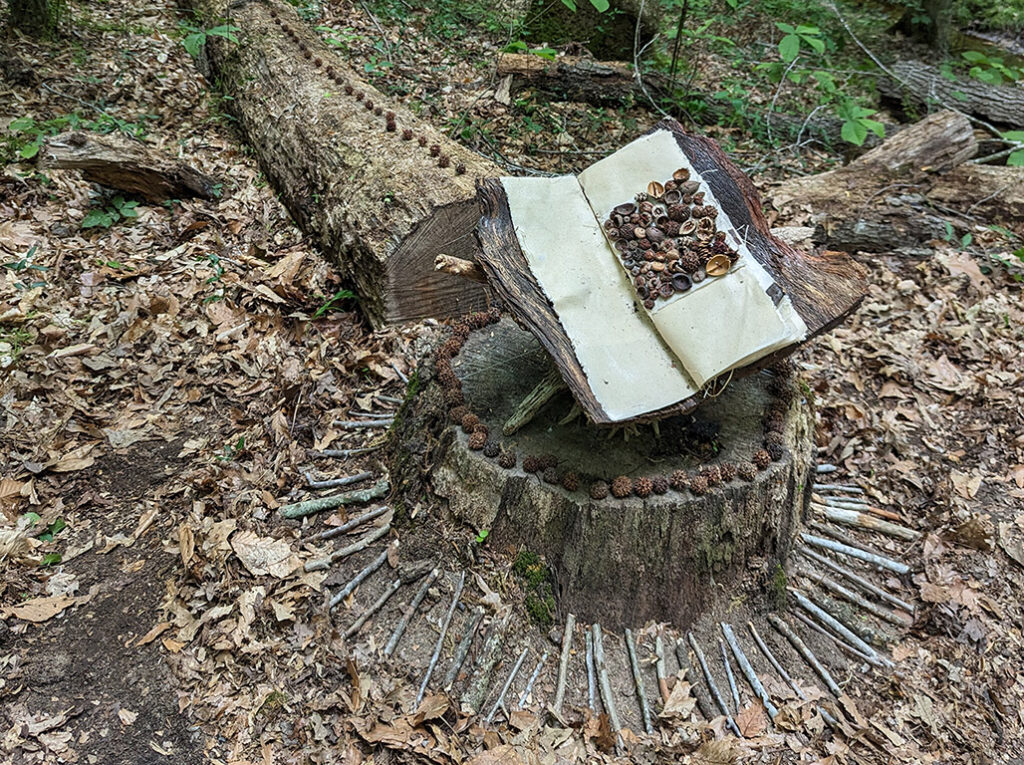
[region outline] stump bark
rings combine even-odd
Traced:
[[[467,406],[487,428],[489,440],[516,457],[514,468],[503,468],[495,451],[470,449],[470,436],[446,418],[452,399],[431,375],[429,364],[421,365],[422,390],[410,401],[392,436],[395,458],[392,474],[412,502],[421,494],[412,466],[422,470],[437,495],[446,499],[453,517],[477,530],[488,529],[491,546],[501,550],[519,548],[543,555],[554,577],[558,611],[614,627],[633,626],[651,619],[685,625],[705,610],[726,604],[750,566],[769,573],[786,557],[810,493],[813,419],[810,409],[791,381],[766,370],[734,382],[691,414],[662,420],[657,427],[641,426],[626,440],[623,431],[595,426],[580,418],[562,422],[574,403],[567,391],[553,397],[528,424],[509,437],[501,436],[503,424],[530,390],[553,368],[550,358],[534,337],[507,319],[473,332],[451,362]],[[701,493],[686,489],[639,497],[591,499],[590,484],[619,477],[667,479],[683,470],[691,479],[710,466],[749,465],[764,444],[767,420],[776,430],[775,440],[784,445],[773,462],[751,476],[725,481]],[[545,474],[525,472],[529,458],[544,456],[556,465]],[[571,480],[561,483],[570,472],[580,480],[577,489]]]

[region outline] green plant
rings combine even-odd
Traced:
[[[532,48],[525,42],[520,40],[511,43],[505,47],[504,51],[512,53],[526,53],[538,56],[550,60],[554,60],[557,54],[556,50],[550,47]]]
[[[979,51],[963,51],[960,56],[969,64],[968,74],[972,77],[992,85],[1000,85],[1006,82],[1016,82],[1024,77],[1024,69],[1003,63],[1003,58],[995,56],[989,56]]]
[[[33,272],[45,272],[49,268],[31,262],[37,251],[37,246],[33,245],[21,259],[0,264],[4,268],[18,274],[25,273],[26,277]],[[40,279],[35,281],[16,281],[14,284],[15,288],[19,290],[31,289],[45,285],[45,280]]]
[[[589,0],[590,3],[598,13],[603,13],[609,9],[610,5],[609,0]],[[577,7],[575,0],[560,0],[564,5],[572,11],[576,13]]]
[[[86,214],[81,223],[81,229],[100,227],[107,229],[119,221],[133,219],[139,217],[136,208],[139,202],[132,200],[126,200],[123,196],[117,195],[106,204],[101,207],[94,207]]]
[[[209,37],[214,36],[226,39],[234,44],[238,44],[236,33],[242,30],[238,27],[228,23],[205,29],[196,27],[183,22],[180,26],[187,33],[181,43],[192,58],[197,58]]]
[[[328,299],[316,310],[311,318],[315,320],[331,311],[339,310],[339,304],[343,301],[349,299],[357,299],[356,294],[348,289],[341,289]]]
[[[781,22],[776,22],[777,28],[785,34],[778,44],[779,54],[784,62],[790,63],[800,54],[801,48],[805,46],[820,54],[825,51],[825,42],[818,27],[807,25],[799,25],[795,27],[789,24]]]
[[[103,113],[96,119],[87,119],[75,112],[45,120],[39,120],[27,115],[12,120],[8,125],[9,135],[0,136],[0,163],[4,164],[18,160],[29,160],[37,155],[47,137],[53,136],[65,130],[85,130],[105,134],[116,130],[136,138],[143,138],[147,132],[145,121],[158,119],[155,115],[140,115],[139,121],[131,122]]]
[[[225,444],[222,454],[214,456],[216,460],[222,462],[230,462],[239,458],[245,451],[245,436],[240,436],[237,440],[232,443]]]
[[[207,285],[214,286],[215,292],[202,300],[203,305],[223,299],[224,295],[224,287],[222,279],[225,272],[219,256],[215,253],[207,253],[205,257],[214,272],[203,282]]]
[[[869,131],[881,138],[885,135],[885,124],[870,118],[876,114],[876,110],[861,106],[853,99],[843,98],[837,111],[838,117],[844,121],[841,127],[841,136],[844,140],[860,147],[866,139]]]
[[[477,534],[474,540],[475,544],[482,545],[486,543],[489,537],[489,533],[490,533],[488,529],[481,529]]]

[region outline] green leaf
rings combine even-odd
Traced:
[[[885,138],[885,128],[884,124],[878,121],[870,119],[861,119],[857,121],[880,138]]]
[[[812,75],[818,83],[821,88],[827,92],[832,93],[836,92],[836,86],[835,81],[831,74],[825,71],[820,70],[812,72]]]
[[[88,212],[83,219],[81,225],[83,229],[87,228],[98,227],[108,228],[113,224],[114,219],[107,211],[99,209],[93,209]]]
[[[198,57],[202,48],[206,41],[206,32],[196,32],[185,37],[183,41],[183,45],[190,56],[194,58]]]
[[[7,127],[12,131],[24,131],[33,128],[35,125],[35,120],[31,117],[25,116],[13,120]]]
[[[226,39],[233,43],[238,44],[238,39],[234,34],[242,30],[238,27],[233,25],[228,24],[226,25],[222,25],[206,30],[206,34],[209,35],[218,36]]]
[[[954,233],[954,230],[951,223],[948,221],[944,221],[945,229],[945,239],[947,242],[951,241]]]
[[[1009,155],[1007,159],[1007,166],[1017,167],[1018,166],[1024,166],[1024,149],[1018,149]]]
[[[788,34],[780,40],[778,47],[780,55],[783,61],[787,63],[791,62],[799,55],[800,47],[800,37],[795,34]]]
[[[41,516],[34,512],[31,511],[23,514],[23,516],[29,520],[30,525],[34,525],[41,520]]]
[[[823,53],[825,49],[825,45],[824,41],[817,37],[811,37],[803,35],[800,35],[801,39],[813,48],[818,54]]]
[[[57,564],[61,562],[62,558],[61,553],[52,552],[48,553],[44,556],[40,565],[45,567]]]
[[[1001,132],[1000,136],[1004,139],[1012,141],[1024,141],[1024,130],[1013,130],[1009,131]]]
[[[41,147],[41,140],[37,140],[22,147],[18,153],[22,159],[30,159],[38,154]]]
[[[779,30],[787,34],[796,34],[796,29],[792,26],[788,24],[780,22],[776,22],[776,25]]]
[[[817,26],[802,25],[798,25],[796,29],[796,33],[803,35],[820,35],[820,30]]]
[[[988,61],[988,57],[983,53],[976,51],[966,51],[961,54],[962,58],[969,62],[975,63]]]
[[[867,128],[858,121],[852,120],[844,123],[841,129],[841,136],[843,140],[858,146],[862,146],[867,135]]]
[[[610,5],[609,0],[590,0],[591,5],[600,13],[603,13],[609,9]]]
[[[961,239],[961,247],[967,248],[971,244],[973,240],[973,235],[970,233],[966,233]]]
[[[570,10],[575,13],[577,9],[574,0],[560,0]]]

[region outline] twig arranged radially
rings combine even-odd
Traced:
[[[490,724],[499,709],[503,705],[505,697],[528,654],[528,648],[524,648],[519,656],[499,694],[497,699],[485,719],[486,723]]]
[[[387,493],[390,487],[388,475],[386,473],[374,486],[367,489],[355,490],[331,496],[281,506],[278,511],[283,518],[294,519],[299,518],[350,504],[365,503],[383,496]]]
[[[349,449],[329,449],[318,451],[309,450],[314,457],[337,458],[348,458],[367,454],[382,448],[383,443],[375,445]]]
[[[838,470],[837,466],[833,464],[824,463],[816,466],[816,474],[827,474],[835,472]]]
[[[441,626],[437,642],[425,675],[421,684],[416,700],[417,708],[422,700],[431,677],[439,659],[445,638],[464,587],[467,572],[463,569],[457,582],[453,598]]]
[[[749,685],[758,697],[773,721],[778,714],[778,710],[774,705],[741,647],[731,625],[721,622],[721,628],[731,651]]]
[[[329,610],[333,609],[346,598],[367,578],[383,565],[387,559],[387,550],[384,550],[379,556],[358,573],[340,590],[331,598],[329,605]]]
[[[638,661],[634,639],[631,630],[625,629],[625,639],[629,662],[634,682],[635,690],[641,713],[645,731],[649,734],[654,733],[649,705],[646,696],[645,686]]]
[[[510,608],[500,622],[492,624],[484,644],[476,659],[470,682],[461,699],[462,704],[475,710],[479,710],[484,701],[492,679],[494,669],[500,657],[500,648],[512,617],[513,612]]]
[[[715,715],[709,703],[702,693],[698,691],[697,677],[692,667],[693,662],[690,660],[686,643],[682,638],[678,638],[675,647],[675,652],[678,664],[685,680],[691,685],[691,689],[701,714],[705,720],[710,721],[714,719]]]
[[[311,473],[307,472],[305,474],[307,481],[307,487],[313,489],[336,488],[353,484],[366,480],[373,477],[373,472],[364,471],[360,473],[348,476],[333,479],[319,480],[314,480]]]
[[[344,534],[361,525],[383,515],[391,509],[386,505],[382,505],[354,518],[350,519],[341,525],[323,531],[316,535],[316,540],[326,540]]]
[[[882,663],[883,666],[894,666],[891,661],[877,653],[872,647],[846,625],[812,601],[802,593],[794,588],[789,588],[789,591],[799,606],[813,616],[820,622],[866,655]]]
[[[399,642],[409,624],[425,597],[430,587],[437,578],[440,572],[439,568],[433,568],[425,579],[411,602],[402,615],[383,651],[385,657],[390,657],[397,648]]]
[[[788,640],[793,647],[815,671],[825,684],[827,688],[834,696],[838,697],[842,696],[842,691],[830,674],[817,658],[813,652],[793,630],[788,624],[775,614],[769,614],[767,618],[774,628]]]
[[[748,622],[748,628],[755,642],[765,657],[777,672],[793,689],[799,699],[806,700],[806,695],[800,687],[791,677],[774,655],[755,627],[752,622]],[[816,708],[826,723],[833,726],[838,724],[837,719],[819,704]]]
[[[826,566],[846,579],[863,591],[872,594],[893,606],[902,609],[910,614],[914,613],[913,605],[895,596],[861,576],[847,569],[831,559],[816,552],[806,547],[799,547],[797,552],[811,560]]]
[[[688,632],[687,639],[702,671],[705,682],[708,687],[713,699],[719,708],[721,714],[725,716],[727,725],[736,736],[743,736],[730,713],[723,697],[711,673],[703,652],[692,632]]]
[[[399,578],[392,582],[390,586],[383,592],[373,604],[363,611],[359,618],[344,632],[344,637],[348,638],[356,634],[371,617],[384,606],[387,601],[402,586],[402,580]]]
[[[393,423],[393,418],[382,420],[336,420],[332,422],[332,426],[337,428],[350,429],[383,428],[389,428]]]
[[[656,673],[660,697],[663,704],[668,700],[669,694],[664,646],[662,638],[660,634],[655,637]]]
[[[602,630],[599,624],[595,623],[591,626],[593,642],[594,661],[602,703],[607,714],[613,731],[617,734],[621,731],[621,725],[614,702],[612,691],[605,661]]]
[[[877,617],[892,624],[905,628],[911,626],[913,620],[908,614],[894,611],[874,603],[825,575],[811,570],[805,566],[798,566],[797,571],[820,586]]]
[[[589,630],[585,632],[586,664],[588,683],[588,707],[592,712],[597,713],[596,698],[596,675],[594,659],[593,642],[592,634]]]
[[[807,533],[801,533],[800,537],[807,544],[860,560],[902,575],[910,572],[909,566],[885,557],[873,554],[859,548]]]
[[[340,560],[366,548],[389,533],[391,526],[390,522],[371,532],[349,545],[333,552],[326,557],[312,560],[307,562],[303,568],[307,572],[325,569]]]
[[[725,670],[728,685],[733,703],[733,710],[737,715],[742,706],[735,677],[733,672],[726,647],[721,638],[718,638],[719,647]]]
[[[554,712],[557,716],[561,715],[565,692],[568,664],[571,651],[573,635],[576,622],[575,614],[568,613],[563,631],[558,675],[555,699],[553,705]]]
[[[844,527],[809,519],[806,523],[806,527],[815,534],[838,542],[870,554],[881,557],[887,557],[882,551],[866,543],[862,542],[850,534]]]
[[[522,708],[528,699],[549,655],[549,652],[544,652],[534,669],[526,686],[520,696],[517,703],[517,708]]]
[[[813,485],[813,490],[818,491],[827,491],[857,494],[865,494],[864,490],[860,487],[841,484],[815,483]]]
[[[796,610],[791,616],[805,625],[808,629],[821,635],[845,653],[857,660],[875,667],[881,669],[882,665],[877,659],[860,651],[844,641],[802,612]]]
[[[921,536],[921,532],[855,510],[825,506],[819,506],[820,510],[827,520],[856,528],[865,529],[909,541],[917,541]]]
[[[468,622],[462,638],[456,650],[452,664],[445,678],[443,687],[446,692],[451,690],[467,657],[474,638],[483,616],[483,609],[477,606],[472,617]]]

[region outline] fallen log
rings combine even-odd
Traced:
[[[811,211],[811,223],[817,228],[813,240],[841,250],[885,251],[914,246],[941,235],[944,230],[944,220],[926,208],[924,197],[939,172],[952,170],[976,153],[977,143],[968,120],[961,114],[943,110],[907,128],[844,167],[816,175],[786,180],[767,195],[775,209],[787,215],[801,209]],[[907,212],[907,205],[916,207],[912,215]]]
[[[879,88],[883,95],[909,101],[917,105],[932,106],[936,104],[980,117],[989,121],[1017,127],[1024,125],[1024,89],[1014,85],[992,85],[971,77],[957,77],[949,79],[937,68],[918,61],[905,60],[893,64],[890,68],[897,81],[885,78],[880,81]]]
[[[1024,167],[1016,167],[964,164],[935,179],[928,193],[928,198],[963,211],[968,214],[984,215],[988,220],[1010,226],[1018,226],[1024,215]]]
[[[474,228],[479,217],[475,196],[475,179],[502,174],[496,165],[452,141],[367,83],[288,6],[282,2],[230,3],[225,0],[192,0],[191,7],[205,19],[226,19],[239,28],[237,44],[212,36],[206,43],[200,63],[205,75],[231,97],[225,101],[239,128],[253,148],[263,171],[298,224],[338,267],[340,272],[358,291],[361,306],[374,325],[433,316],[449,316],[487,307],[486,293],[480,284],[434,269],[435,256],[443,253],[466,260],[475,260]]]
[[[139,197],[154,205],[168,199],[198,197],[210,199],[217,195],[219,185],[214,178],[196,170],[184,162],[170,158],[156,149],[114,134],[104,136],[79,132],[70,132],[57,135],[47,140],[39,155],[42,168],[79,170],[86,180]]]

